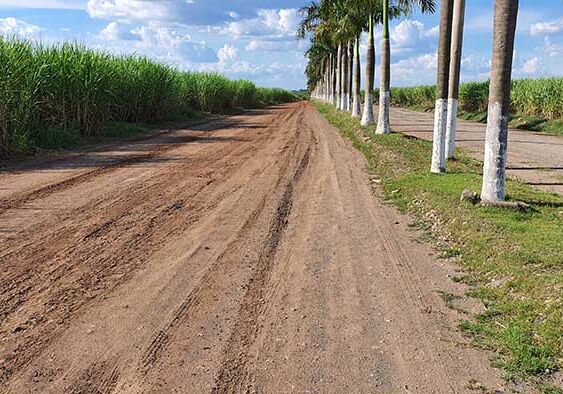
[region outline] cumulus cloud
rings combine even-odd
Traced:
[[[87,11],[92,18],[109,19],[115,19],[128,22],[135,21],[164,20],[174,20],[171,7],[172,2],[167,0],[159,1],[127,0],[88,0],[87,7]]]
[[[200,26],[213,25],[220,25],[234,19],[250,19],[256,16],[258,9],[274,9],[276,4],[279,8],[279,1],[273,0],[215,0],[211,1],[181,0],[88,0],[87,7],[88,12],[93,18],[114,19],[142,22],[153,21],[157,19],[161,21],[171,21],[180,23]],[[285,0],[286,7],[301,7],[302,0]]]
[[[427,29],[422,22],[415,20],[404,20],[397,25],[390,33],[394,48],[403,49],[408,49],[420,46],[421,44],[432,45],[438,37],[439,30],[438,26]]]
[[[297,9],[261,9],[257,11],[257,16],[253,18],[234,21],[228,23],[222,30],[223,34],[231,35],[238,38],[245,37],[261,37],[265,39],[269,37],[278,37],[293,38],[299,22],[300,17]]]
[[[115,21],[110,23],[100,32],[99,37],[103,40],[111,41],[115,41],[124,40],[124,41],[131,40],[140,40],[140,37],[138,35],[131,33],[130,29],[123,25]]]
[[[11,17],[5,18],[0,18],[0,35],[7,36],[12,36],[16,35],[21,37],[33,39],[37,39],[41,30],[39,26],[31,24],[22,20]]]
[[[237,50],[234,46],[227,44],[225,44],[217,53],[217,57],[221,63],[225,63],[232,60],[236,59],[237,55]]]
[[[215,51],[203,42],[195,42],[181,27],[177,28],[150,23],[146,25],[138,26],[133,28],[129,25],[117,22],[110,22],[98,35],[99,47],[120,53],[134,53],[147,56],[183,68],[194,63],[213,63],[219,61],[218,57]]]
[[[436,76],[435,72],[437,65],[437,53],[426,53],[400,60],[391,64],[392,76],[392,83],[396,86],[410,86],[431,83],[435,83]]]
[[[85,1],[77,0],[27,0],[23,1],[19,0],[0,0],[0,8],[30,8],[53,9],[85,9]]]
[[[530,34],[533,36],[537,36],[550,34],[563,33],[563,18],[556,21],[547,22],[543,22],[532,24],[530,28]]]

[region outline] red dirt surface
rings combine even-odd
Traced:
[[[447,261],[436,259],[431,248],[414,240],[416,235],[407,228],[408,219],[382,203],[372,189],[362,156],[307,103],[297,103],[216,120],[190,129],[177,130],[140,141],[54,159],[36,160],[0,173],[0,286],[0,392],[13,393],[444,393],[503,392],[500,372],[491,368],[486,354],[471,348],[455,327],[462,314],[445,306],[437,291],[463,294],[464,288],[447,277],[455,273]]]

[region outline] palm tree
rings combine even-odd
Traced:
[[[349,76],[348,80],[349,84],[348,89],[349,92],[348,109],[347,109],[350,113],[352,110],[353,95],[354,63],[354,53],[355,39],[349,40],[348,47],[349,51],[348,54],[348,70]]]
[[[337,53],[336,78],[337,82],[336,83],[336,108],[340,109],[341,108],[342,86],[342,43],[339,43],[338,46]]]
[[[354,46],[354,82],[353,89],[352,112],[352,117],[359,118],[361,117],[361,99],[360,95],[361,83],[361,76],[360,53],[360,37],[358,36],[355,41]]]
[[[452,29],[451,59],[449,73],[449,89],[447,115],[446,138],[445,148],[446,150],[446,158],[450,159],[454,158],[455,152],[455,143],[457,124],[458,100],[459,94],[460,70],[462,53],[465,10],[465,0],[454,0],[453,20]]]
[[[486,202],[496,202],[505,200],[505,178],[507,155],[507,146],[511,77],[515,34],[519,0],[494,0],[494,24],[492,64],[489,97],[488,114],[486,134],[482,192],[481,199]]]
[[[361,125],[366,126],[374,123],[373,102],[374,80],[375,58],[374,35],[374,16],[369,14],[368,29],[368,42],[366,62],[366,82],[364,103],[364,107],[361,121]]]
[[[451,49],[451,36],[453,12],[453,0],[442,0],[440,23],[440,31],[438,53],[437,82],[436,87],[435,121],[434,125],[432,158],[431,169],[431,173],[441,173],[445,172],[445,143],[447,112],[447,107],[449,72]]]
[[[343,111],[347,111],[348,109],[349,95],[348,86],[349,88],[348,77],[348,43],[344,43],[342,46],[342,89],[340,109]]]
[[[390,111],[390,50],[389,21],[392,16],[393,18],[393,13],[398,11],[402,14],[409,14],[415,6],[419,7],[423,13],[433,13],[435,10],[435,0],[383,0],[383,13],[382,17],[383,25],[383,33],[381,49],[382,53],[380,87],[379,113],[377,133],[384,134],[390,133],[389,115]]]
[[[383,34],[381,48],[381,69],[380,86],[379,111],[377,129],[377,134],[386,134],[390,133],[389,113],[390,109],[390,48],[389,25],[389,0],[383,0]]]

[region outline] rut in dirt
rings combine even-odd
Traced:
[[[254,383],[246,366],[249,361],[249,357],[245,350],[248,346],[252,344],[258,330],[258,317],[262,315],[267,301],[265,296],[279,244],[284,234],[292,208],[294,187],[299,181],[309,161],[310,155],[310,148],[308,148],[290,180],[285,186],[282,197],[278,205],[275,217],[270,227],[267,240],[265,246],[260,252],[255,271],[242,304],[238,313],[238,317],[234,327],[234,331],[227,345],[225,357],[212,392],[217,394],[222,393],[238,393],[250,390]]]
[[[394,392],[465,393],[470,381],[491,389],[503,388],[498,372],[491,369],[485,355],[469,347],[455,327],[460,315],[444,306],[436,288],[461,295],[464,286],[446,279],[453,269],[434,259],[430,248],[412,240],[406,218],[384,205],[371,188],[363,157],[307,103],[295,103],[212,122],[199,128],[171,131],[175,144],[155,144],[142,160],[121,157],[113,164],[66,173],[51,167],[48,186],[42,183],[46,174],[31,168],[20,184],[21,173],[3,174],[14,202],[0,213],[1,239],[5,269],[0,275],[2,281],[0,335],[0,393],[142,393],[353,392],[386,393]]]

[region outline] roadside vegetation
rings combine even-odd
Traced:
[[[512,81],[510,110],[511,114],[511,127],[534,131],[563,135],[563,78],[547,78],[545,79],[524,79]],[[487,118],[487,111],[489,92],[489,81],[461,84],[459,94],[459,117],[463,119],[486,123]],[[417,87],[391,88],[391,101],[392,105],[423,111],[434,111],[436,93],[435,86],[415,86]]]
[[[558,194],[541,192],[521,183],[509,180],[507,186],[508,199],[528,202],[534,208],[527,212],[519,212],[493,207],[476,207],[459,199],[462,191],[468,187],[478,191],[482,180],[482,164],[470,158],[462,149],[457,159],[451,163],[451,171],[447,176],[428,173],[432,143],[396,133],[385,136],[376,134],[374,126],[362,127],[357,120],[327,104],[315,103],[316,108],[335,126],[365,155],[371,171],[380,179],[385,198],[401,210],[414,215],[416,225],[432,236],[445,257],[456,257],[463,269],[463,274],[453,279],[471,285],[469,295],[480,298],[485,306],[485,312],[461,322],[460,328],[474,339],[476,344],[495,352],[495,364],[505,370],[507,379],[524,379],[535,383],[546,393],[562,393],[559,389],[548,383],[550,374],[563,367],[563,273],[561,265],[563,258],[563,200]]]
[[[183,72],[145,58],[134,56],[118,56],[98,52],[73,43],[47,46],[15,38],[0,38],[0,155],[25,152],[36,147],[43,148],[55,148],[73,145],[82,139],[101,135],[109,127],[115,135],[115,122],[144,124],[186,118],[198,112],[219,113],[239,108],[256,108],[295,100],[295,96],[290,92],[280,89],[263,89],[246,80],[233,81],[214,73]]]

